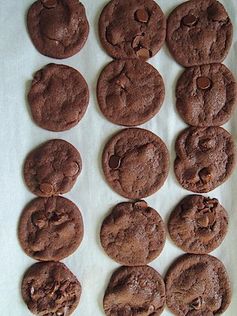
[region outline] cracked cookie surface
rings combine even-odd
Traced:
[[[87,20],[84,6],[77,0],[39,0],[34,2],[29,9],[27,16],[27,23],[28,29],[32,42],[40,53],[47,56],[60,59],[69,57],[79,52],[84,45],[87,39],[89,31],[89,25]]]
[[[165,287],[163,279],[157,271],[148,266],[139,266],[135,267],[121,267],[114,272],[111,278],[105,294],[103,303],[105,314],[109,316],[131,315],[136,316],[151,316],[155,315],[157,316],[161,314],[164,308],[165,302]]]
[[[116,124],[128,126],[134,126],[142,124],[149,120],[159,111],[164,100],[165,90],[163,79],[157,70],[152,66],[144,61],[135,59],[136,60],[120,60],[114,61],[107,65],[102,72],[98,81],[97,90],[97,96],[100,109],[107,119]]]
[[[76,180],[80,173],[82,168],[82,163],[80,155],[76,148],[65,140],[55,139],[42,144],[31,152],[27,157],[24,166],[24,170],[23,170],[25,182],[31,192],[38,196],[44,197],[48,197],[65,193],[71,190],[76,181]]]
[[[206,64],[222,62],[227,55],[232,42],[233,28],[231,21],[223,5],[219,2],[215,0],[191,0],[181,4],[175,8],[168,18],[167,23],[167,43],[171,53],[177,62],[185,67]]]
[[[225,238],[228,228],[228,215],[225,209],[220,204],[217,199],[213,199],[198,195],[189,195],[184,198],[176,207],[171,214],[168,223],[168,229],[171,237],[175,244],[187,253],[202,254],[209,253],[219,246]]]
[[[26,272],[23,278],[21,289],[23,299],[27,305],[29,310],[35,315],[44,316],[62,316],[71,315],[79,303],[81,292],[81,286],[75,275],[62,263],[58,262],[47,262],[45,263],[37,263],[31,266]]]
[[[163,141],[158,136],[147,130],[138,128],[132,128],[128,129],[124,129],[111,138],[104,148],[102,159],[102,165],[106,180],[116,192],[125,197],[132,199],[138,199],[146,197],[156,192],[164,183],[168,175],[169,165],[169,156],[167,148]]]
[[[177,259],[173,264],[168,271],[165,279],[166,287],[166,294],[167,298],[166,302],[169,309],[177,316],[213,316],[222,314],[226,310],[230,303],[231,299],[231,287],[227,272],[221,261],[214,257],[209,255],[184,255]]]
[[[113,259],[119,263],[128,266],[134,266],[145,265],[159,256],[164,246],[166,237],[165,226],[163,221],[159,214],[153,209],[149,207],[145,201],[137,201],[136,203],[128,202],[117,204],[103,222],[100,234],[101,243],[106,253]]]
[[[176,88],[176,105],[179,113],[185,122],[190,125],[203,127],[214,126],[219,126],[225,124],[231,117],[237,102],[237,86],[235,78],[229,69],[224,64],[212,64],[208,65],[205,65],[189,68],[185,70],[179,79]]]
[[[27,205],[21,216],[18,229],[18,235],[22,247],[27,254],[37,260],[46,261],[58,261],[71,255],[79,246],[82,240],[84,231],[83,226],[83,220],[80,211],[76,205],[68,199],[61,197],[52,197],[50,198],[36,198]]]
[[[234,170],[236,163],[236,150],[233,138],[226,130],[220,127],[210,127],[206,128],[196,127],[191,127],[184,130],[179,136],[176,141],[175,150],[176,148],[176,158],[174,164],[174,169],[178,182],[186,189],[198,193],[205,193],[213,190],[227,180]]]
[[[30,105],[32,116],[35,122],[42,128],[52,131],[65,131],[75,126],[81,120],[85,113],[89,102],[89,93],[88,86],[84,78],[77,70],[65,65],[49,64],[35,73],[28,96],[28,100]]]
[[[166,34],[166,20],[162,11],[156,2],[152,0],[112,0],[106,5],[101,14],[99,22],[99,33],[101,42],[108,54],[115,59],[130,58],[139,58],[147,60],[158,52],[164,43]]]

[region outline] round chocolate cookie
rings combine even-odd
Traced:
[[[160,315],[164,309],[165,301],[165,285],[163,279],[157,271],[148,266],[139,266],[135,267],[121,267],[115,271],[111,278],[105,294],[103,303],[106,316],[118,316],[122,315],[145,316]]]
[[[48,261],[58,261],[72,254],[79,246],[82,240],[84,231],[83,226],[83,220],[80,211],[76,205],[69,200],[62,197],[52,197],[50,198],[35,198],[24,210],[20,219],[18,233],[20,243],[25,252],[30,256],[37,260]]]
[[[226,310],[230,303],[231,299],[231,287],[227,272],[221,261],[214,257],[209,255],[183,255],[171,266],[166,276],[166,302],[169,309],[177,316],[207,316],[220,315]]]
[[[106,253],[113,259],[122,265],[133,266],[145,265],[159,256],[164,246],[166,237],[165,226],[163,221],[159,214],[153,209],[149,207],[145,201],[138,201],[133,203],[131,202],[121,203],[115,206],[109,216],[107,216],[102,225],[100,235],[101,243]]]
[[[224,239],[228,229],[228,215],[224,208],[220,204],[217,199],[206,198],[206,197],[199,195],[189,195],[184,198],[176,207],[169,218],[168,227],[170,235],[175,244],[187,253],[202,254],[208,253],[212,251],[220,245]]]
[[[177,100],[176,105],[179,112],[184,121],[188,124],[194,126],[206,127],[211,126],[219,126],[225,124],[230,118],[237,102],[237,85],[235,79],[229,69],[222,64],[212,64],[210,65],[197,66],[195,67],[186,69],[179,79],[176,88],[176,96]]]
[[[76,70],[68,66],[53,64],[49,64],[42,69],[36,72],[28,95],[28,99],[34,121],[42,128],[52,131],[62,131],[67,130],[75,126],[82,118],[86,111],[89,100],[89,92],[87,84],[82,75]]]
[[[133,60],[120,60],[114,61],[107,65],[100,76],[97,87],[97,96],[100,109],[107,119],[116,124],[131,126],[141,125],[150,119],[159,111],[164,100],[165,90],[163,79],[155,68],[142,60],[135,59]]]
[[[87,20],[84,6],[77,0],[38,0],[33,3],[29,9],[27,17],[27,24],[29,33],[32,41],[39,52],[44,55],[51,57],[60,59],[69,57],[79,52],[84,45],[87,39],[89,31],[89,25]]]
[[[25,182],[31,192],[38,196],[44,197],[48,197],[65,193],[71,190],[76,181],[76,180],[80,173],[82,168],[82,163],[80,155],[76,148],[65,140],[55,139],[42,144],[31,152],[27,157],[24,166],[24,176]]]
[[[183,3],[174,9],[168,18],[167,25],[167,43],[170,51],[176,61],[185,67],[206,64],[222,62],[227,55],[232,42],[233,28],[231,21],[225,9],[221,3],[215,0],[191,0]]]
[[[158,136],[147,130],[138,128],[132,128],[128,129],[124,129],[111,138],[104,148],[102,160],[103,169],[106,179],[112,188],[118,193],[126,198],[135,199],[143,198],[153,194],[163,185],[168,175],[169,167],[169,156],[167,148],[163,141]]]
[[[62,263],[58,262],[48,262],[44,263],[40,262],[33,265],[28,269],[24,276],[21,287],[23,299],[27,305],[29,310],[35,315],[44,316],[67,316],[71,315],[79,303],[81,294],[81,286],[75,275]]]
[[[174,165],[174,170],[178,181],[187,190],[199,193],[209,192],[227,180],[234,170],[236,162],[236,150],[233,138],[226,130],[220,127],[209,127],[205,128],[197,127],[191,127],[186,129],[181,133],[176,141],[176,152],[177,156]]]
[[[166,34],[166,20],[162,11],[156,2],[152,0],[111,0],[102,11],[99,22],[99,33],[101,42],[107,53],[112,57],[116,59],[129,58],[139,58],[147,60],[158,52],[164,43]]]

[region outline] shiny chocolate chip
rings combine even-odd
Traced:
[[[197,79],[197,87],[202,90],[206,90],[210,88],[211,86],[211,80],[207,77],[200,77],[198,78]]]
[[[135,16],[136,20],[143,23],[147,23],[149,19],[149,15],[147,11],[144,9],[138,9],[135,14]]]
[[[191,15],[187,15],[182,19],[182,23],[185,25],[190,27],[195,25],[197,21],[197,18],[195,16],[190,14]]]
[[[121,161],[121,158],[119,156],[113,155],[112,155],[109,160],[109,167],[112,169],[118,169],[120,165]]]
[[[51,184],[47,183],[43,183],[41,184],[40,185],[40,191],[45,194],[50,195],[53,193],[53,186]]]
[[[140,48],[136,53],[137,57],[138,57],[142,59],[146,59],[150,58],[150,51],[148,49],[144,48]]]

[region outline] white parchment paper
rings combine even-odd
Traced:
[[[34,261],[25,255],[19,245],[17,238],[17,226],[20,213],[26,204],[34,197],[25,186],[22,177],[22,164],[28,152],[44,141],[55,138],[61,138],[70,142],[78,148],[83,158],[83,172],[72,191],[65,195],[79,206],[83,214],[85,226],[85,236],[81,247],[71,256],[64,261],[82,283],[83,291],[80,304],[73,315],[90,316],[104,316],[102,305],[103,294],[111,274],[118,265],[105,255],[99,243],[99,231],[101,222],[113,205],[125,200],[112,191],[105,181],[101,169],[101,152],[106,140],[121,128],[107,121],[101,114],[98,108],[96,98],[96,85],[99,72],[111,60],[100,45],[97,32],[98,17],[107,0],[84,0],[90,25],[89,39],[81,52],[71,58],[61,61],[45,57],[38,53],[31,42],[26,29],[25,17],[32,0],[0,0],[0,130],[1,147],[0,152],[0,176],[1,182],[0,195],[0,311],[2,316],[24,316],[31,315],[20,297],[20,284],[23,273]],[[84,76],[89,84],[91,96],[88,111],[78,126],[69,131],[61,133],[48,132],[36,126],[30,116],[26,96],[33,73],[50,62],[63,63],[77,68]],[[177,135],[185,126],[175,109],[174,91],[176,80],[183,69],[174,62],[165,45],[160,52],[148,62],[157,68],[164,78],[166,89],[166,98],[160,113],[142,127],[150,130],[159,135],[166,143],[171,155],[171,166],[168,180],[159,192],[148,198],[147,202],[159,212],[166,222],[172,209],[188,192],[179,186],[174,176],[172,168],[174,157],[174,143]],[[231,278],[233,290],[232,304],[225,314],[227,316],[237,316],[237,172],[237,170],[229,181],[208,195],[218,198],[228,211],[230,218],[229,232],[223,244],[213,254],[224,262]],[[222,0],[231,17],[235,27],[233,44],[225,64],[237,75],[237,19],[237,0]],[[182,253],[167,237],[166,245],[160,257],[150,264],[163,275],[174,259]],[[178,0],[159,0],[159,4],[167,16],[176,5],[184,1]],[[237,138],[237,112],[225,127]],[[167,309],[162,315],[171,315]]]

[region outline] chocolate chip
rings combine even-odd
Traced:
[[[57,0],[41,0],[41,2],[45,8],[49,8],[48,9],[56,7],[57,3]]]
[[[195,25],[197,21],[197,18],[195,16],[190,14],[191,15],[187,15],[182,19],[182,23],[185,25],[190,27]]]
[[[148,12],[144,9],[138,9],[135,14],[135,16],[137,20],[138,21],[143,23],[147,23],[149,19],[149,16]]]
[[[136,53],[137,57],[144,59],[146,59],[150,58],[150,51],[148,49],[144,48],[140,48]]]
[[[121,158],[115,155],[112,155],[109,160],[109,167],[112,169],[118,169],[120,165],[121,161]]]
[[[203,298],[199,297],[197,298],[191,302],[190,306],[191,308],[196,310],[200,310],[202,306],[202,299]]]
[[[143,36],[139,35],[138,35],[133,39],[132,43],[132,46],[135,50],[135,48],[139,48],[141,40],[142,40]]]
[[[197,223],[202,227],[207,228],[209,225],[209,218],[207,214],[205,215],[204,215],[200,217],[197,219]]]
[[[40,185],[40,191],[43,193],[48,195],[53,193],[53,186],[51,184],[47,183],[43,183],[41,184]]]
[[[30,295],[33,296],[35,292],[35,290],[33,286],[31,286],[30,291]]]
[[[204,168],[200,170],[199,175],[200,179],[205,183],[207,183],[211,181],[212,177],[212,176],[208,168]]]
[[[210,88],[211,86],[211,80],[207,77],[200,77],[198,78],[197,79],[197,87],[202,90],[205,90]]]
[[[137,201],[133,204],[137,207],[140,208],[147,208],[147,203],[143,200],[138,200],[140,201]]]
[[[67,163],[64,169],[64,175],[70,177],[75,176],[79,171],[79,167],[77,163],[75,162],[73,162],[68,165]]]

